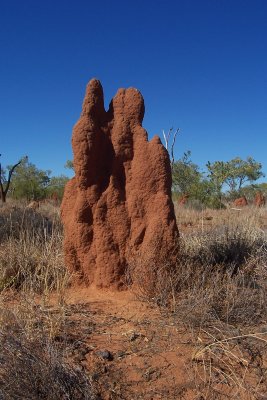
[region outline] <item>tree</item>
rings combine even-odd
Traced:
[[[207,176],[210,181],[210,182],[213,187],[215,196],[215,198],[216,196],[221,203],[222,197],[222,189],[224,184],[229,176],[229,166],[227,162],[220,161],[216,161],[213,163],[209,162],[206,165],[208,172]]]
[[[175,191],[183,195],[189,195],[193,193],[199,184],[202,178],[202,174],[201,173],[198,166],[192,162],[191,158],[191,152],[187,150],[184,154],[182,158],[177,161],[173,164],[172,178],[173,182],[173,187]]]
[[[74,169],[74,167],[73,160],[67,160],[65,165],[63,166],[67,169],[75,170]]]
[[[68,177],[64,175],[62,175],[55,177],[51,177],[48,185],[46,189],[46,197],[50,197],[51,198],[54,196],[56,196],[58,200],[62,200],[64,192],[64,189],[66,184],[69,180],[69,178]]]
[[[28,158],[24,158],[20,163],[16,169],[13,175],[12,184],[12,197],[18,199],[25,198],[29,201],[30,200],[37,200],[45,197],[46,193],[46,189],[48,185],[50,180],[49,176],[52,172],[48,170],[44,171],[39,169],[33,164],[28,162]],[[10,167],[7,168],[10,169]]]
[[[239,157],[237,157],[227,162],[221,161],[216,161],[213,163],[208,162],[206,165],[208,170],[208,177],[214,186],[217,197],[221,200],[223,187],[225,185],[229,186],[230,196],[236,195],[240,195],[242,187],[246,182],[250,182],[250,184],[258,179],[264,175],[262,171],[262,165],[254,160],[252,157],[247,157],[247,159],[243,160]]]
[[[228,176],[225,182],[229,187],[231,192],[235,191],[239,192],[245,183],[248,182],[251,184],[255,181],[264,176],[263,172],[261,171],[262,167],[261,163],[256,162],[252,157],[247,157],[246,161],[238,157],[236,157],[228,162]]]
[[[23,161],[23,159],[22,158],[19,162],[9,167],[8,166],[9,173],[8,171],[8,176],[6,179],[6,170],[2,168],[1,161],[0,164],[0,190],[1,200],[4,204],[6,201],[6,197],[9,190],[12,176],[15,170]],[[1,157],[1,153],[0,155]]]
[[[206,177],[204,173],[200,172],[198,165],[192,162],[191,157],[191,153],[192,152],[188,151],[184,153],[183,157],[174,163],[173,168],[173,188],[175,192],[181,195],[187,195],[191,200],[197,200],[199,205],[203,206],[204,205],[213,208],[217,208],[221,207],[221,204],[214,192],[214,184],[208,179]]]

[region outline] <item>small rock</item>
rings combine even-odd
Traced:
[[[111,361],[113,360],[113,356],[110,351],[106,350],[100,350],[96,352],[96,355],[105,360]]]
[[[86,348],[82,348],[80,351],[81,355],[85,356],[89,353],[90,349],[89,349],[85,347]]]
[[[93,381],[98,381],[100,377],[100,374],[98,373],[93,373],[91,377]]]
[[[132,341],[133,341],[137,339],[140,335],[140,334],[133,332],[133,334],[132,332],[129,338],[131,342]]]
[[[125,356],[125,352],[123,351],[118,351],[117,354],[118,359],[119,358],[123,358]]]

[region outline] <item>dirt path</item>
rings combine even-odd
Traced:
[[[198,398],[193,395],[194,388],[191,364],[193,350],[189,332],[179,331],[176,325],[172,322],[170,317],[165,317],[157,310],[144,302],[137,300],[131,292],[113,292],[101,290],[76,288],[67,291],[67,300],[69,312],[68,324],[74,339],[77,343],[77,360],[87,368],[99,390],[103,399],[189,399]]]

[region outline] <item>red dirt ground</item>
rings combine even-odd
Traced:
[[[137,300],[131,291],[117,292],[99,290],[92,288],[86,288],[69,289],[67,293],[67,309],[69,309],[73,327],[72,334],[80,344],[77,353],[78,361],[87,368],[99,390],[101,397],[106,400],[117,399],[164,399],[168,400],[177,399],[198,399],[191,367],[193,350],[191,333],[177,327],[170,317],[162,315],[157,309],[144,302]],[[112,360],[103,359],[100,352],[106,350],[110,352]]]

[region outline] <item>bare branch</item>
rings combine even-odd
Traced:
[[[8,179],[5,188],[3,187],[2,178],[1,173],[2,175],[2,167],[0,162],[0,189],[1,199],[3,203],[6,201],[6,196],[8,192],[10,185],[12,175],[15,169],[18,165],[20,165],[23,160],[23,157],[19,162],[12,166],[13,167],[9,170]]]
[[[169,130],[167,138],[168,142],[169,140],[169,139],[171,135],[171,133],[173,129],[173,128],[172,126]]]
[[[171,163],[171,167],[173,167],[174,161],[174,147],[177,135],[180,132],[180,128],[177,128],[175,132],[173,134],[173,127],[171,127],[168,132],[167,135],[163,129],[163,135],[165,143],[165,147],[168,152],[169,152]],[[171,145],[169,150],[169,142],[171,138],[172,136],[172,140]]]
[[[173,138],[171,148],[171,165],[173,168],[174,160],[174,147],[176,139],[176,137],[180,130],[180,128],[177,128],[174,134],[173,133]]]
[[[163,135],[165,143],[165,147],[168,151],[168,142],[164,129],[163,131]]]

